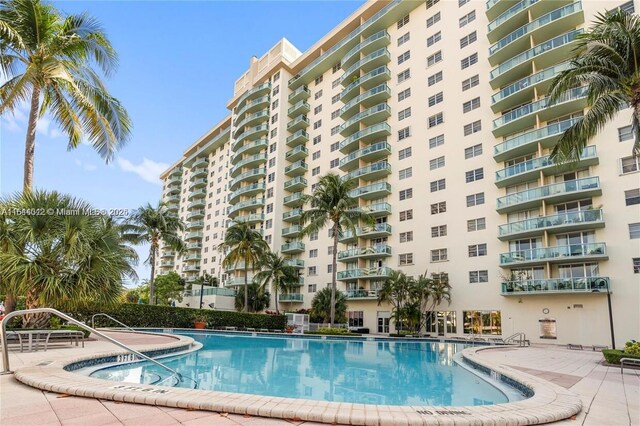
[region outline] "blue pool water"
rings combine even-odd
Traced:
[[[202,349],[188,354],[164,359],[163,363],[198,382],[200,389],[284,397],[371,404],[453,406],[494,404],[508,402],[507,397],[498,389],[453,361],[453,356],[464,348],[463,344],[402,341],[328,340],[279,337],[254,337],[246,335],[228,335],[184,332],[179,334],[188,335],[203,344]],[[150,363],[137,363],[104,368],[93,372],[91,376],[109,380],[143,383],[153,383],[168,374],[160,368]],[[186,380],[177,386],[193,387],[193,381]]]

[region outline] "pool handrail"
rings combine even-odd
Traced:
[[[96,329],[94,322],[95,317],[102,316],[103,316],[115,322],[130,331],[135,331],[135,330],[120,321],[109,315],[105,313],[95,313],[91,318],[91,327],[95,329]]]

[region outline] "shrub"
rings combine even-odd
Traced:
[[[347,328],[320,328],[316,331],[311,331],[305,332],[305,334],[322,335],[335,335],[356,336],[361,336],[361,334],[355,333],[350,332]]]
[[[602,352],[606,360],[610,364],[619,364],[621,358],[631,358],[640,359],[640,355],[633,355],[620,350],[604,349]]]
[[[627,341],[625,345],[624,352],[627,354],[640,356],[640,342],[634,341]]]

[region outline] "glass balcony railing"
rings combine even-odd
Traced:
[[[230,189],[233,190],[240,183],[245,180],[257,180],[265,176],[266,176],[266,168],[257,168],[259,169],[254,169],[243,173],[234,178],[230,183]]]
[[[253,127],[250,128],[246,130],[237,137],[237,140],[251,139],[253,136],[264,135],[268,133],[268,125],[264,124],[266,125],[261,125]]]
[[[192,168],[205,167],[208,165],[208,159],[205,157],[200,157],[202,158],[197,158],[192,165]]]
[[[587,210],[571,212],[547,216],[543,216],[525,220],[507,223],[498,227],[499,236],[501,237],[535,231],[541,231],[552,228],[564,227],[574,225],[585,225],[590,226],[599,223],[604,223],[603,212],[600,208],[596,210]]]
[[[369,204],[364,206],[359,207],[360,210],[372,216],[382,216],[386,215],[391,214],[391,205],[385,201],[380,203]]]
[[[377,299],[379,294],[379,290],[347,290],[342,292],[347,299]]]
[[[497,208],[498,210],[530,201],[537,201],[549,197],[583,191],[589,190],[600,189],[599,177],[588,177],[544,186],[514,193],[497,199]]]
[[[384,257],[391,256],[391,246],[381,244],[367,247],[363,247],[355,248],[338,252],[337,257],[338,260],[350,258],[363,257]]]
[[[521,296],[529,294],[577,293],[609,293],[609,277],[580,277],[576,278],[562,278],[538,279],[502,282],[502,295],[512,296]]]
[[[360,178],[365,178],[368,176],[374,176],[377,178],[381,176],[387,175],[391,173],[391,165],[386,162],[381,162],[373,164],[366,167],[358,169],[345,175],[341,177],[341,181],[345,181]]]
[[[244,194],[253,193],[263,191],[267,188],[265,183],[254,183],[252,184],[246,185],[235,191],[229,196],[229,200],[234,200],[238,197]]]
[[[264,214],[250,214],[248,215],[239,216],[235,218],[234,217],[234,222],[240,223],[247,222],[262,222],[266,219]]]
[[[381,141],[373,144],[367,147],[351,153],[347,156],[341,159],[339,166],[341,168],[349,163],[359,159],[364,159],[372,154],[380,154],[383,156],[390,155],[391,151],[391,145],[385,141]]]
[[[569,62],[564,62],[559,64],[538,72],[506,86],[492,96],[492,105],[497,103],[520,91],[530,88],[543,81],[549,81],[562,71],[566,70],[569,66]]]
[[[242,118],[244,113],[259,109],[263,104],[265,108],[270,102],[270,98],[268,95],[256,99],[250,102],[249,102],[236,113],[236,118]]]
[[[290,121],[287,125],[287,130],[290,131],[294,131],[304,127],[307,127],[309,124],[309,120],[307,116],[305,115],[301,115],[296,118]]]
[[[379,182],[367,186],[359,187],[348,192],[351,197],[366,197],[370,195],[373,196],[382,196],[384,193],[389,194],[391,193],[391,185],[386,182]]]
[[[341,152],[355,146],[360,141],[365,141],[373,139],[378,139],[382,137],[387,136],[391,134],[391,127],[386,123],[379,123],[357,132],[340,142],[339,148]]]
[[[182,171],[183,171],[181,167],[177,167],[172,170],[169,175],[170,177],[177,176],[181,177],[182,175]]]
[[[165,260],[160,262],[160,266],[165,267],[169,267],[174,266],[175,262],[172,260]]]
[[[343,67],[349,67],[358,57],[357,55],[364,49],[369,46],[373,46],[374,45],[378,46],[382,45],[386,45],[390,43],[390,38],[388,32],[385,30],[381,30],[366,39],[357,45],[344,55],[341,61]],[[371,50],[371,47],[368,48]]]
[[[283,198],[283,204],[286,205],[301,204],[303,200],[305,194],[301,192],[297,192]]]
[[[341,116],[347,114],[349,111],[354,110],[358,107],[360,103],[369,99],[382,100],[391,96],[391,91],[386,83],[375,87],[367,91],[356,97],[343,106],[340,110]]]
[[[308,155],[308,149],[304,146],[298,146],[290,150],[285,154],[285,158],[289,161],[295,161]]]
[[[204,297],[205,296],[212,296],[212,295],[233,297],[236,295],[236,291],[232,289],[221,287],[205,287],[202,293]],[[191,290],[188,290],[183,293],[183,297],[200,297],[201,290],[199,287],[195,287]]]
[[[344,103],[359,93],[354,89],[356,89],[367,84],[368,86],[388,80],[392,77],[390,71],[386,65],[377,68],[356,79],[343,89],[340,96]]]
[[[189,254],[184,256],[183,258],[185,261],[196,260],[200,260],[201,258],[201,254],[199,253],[195,253],[193,254]]]
[[[309,140],[309,134],[304,130],[298,130],[293,134],[287,137],[286,140],[286,144],[289,146],[294,146],[300,143],[303,143]]]
[[[241,108],[246,100],[262,92],[263,93],[268,91],[271,87],[271,82],[265,82],[251,89],[246,92],[239,98],[237,102],[237,106]]]
[[[246,117],[236,125],[236,129],[234,132],[234,136],[236,139],[238,134],[243,131],[245,126],[256,121],[267,121],[271,113],[267,110],[263,110],[253,114],[251,114]]]
[[[297,208],[287,212],[283,213],[283,220],[286,220],[298,217],[302,215],[303,211],[302,209],[298,208]]]
[[[262,206],[266,203],[264,198],[255,198],[241,202],[229,207],[228,208],[227,214],[230,215],[244,209],[251,208],[256,208]]]
[[[188,229],[200,228],[200,229],[204,227],[204,221],[200,220],[201,221],[196,221],[188,222],[186,225],[185,229],[190,230]]]
[[[257,163],[263,163],[267,161],[267,154],[262,153],[260,154],[255,154],[245,158],[240,161],[232,168],[230,172],[230,176],[234,176],[244,167],[254,165]]]
[[[169,250],[171,251],[163,251],[161,255],[161,257],[171,257],[175,256],[176,253],[177,252]]]
[[[286,259],[285,262],[286,265],[292,267],[300,269],[300,268],[304,268],[305,264],[305,261],[302,259]]]
[[[207,182],[207,179],[205,178],[199,178],[201,179],[196,179],[191,182],[189,186],[189,188],[190,190],[198,187],[205,186]]]
[[[524,133],[506,140],[499,144],[494,146],[494,157],[516,148],[538,142],[541,140],[549,138],[563,134],[565,130],[572,126],[580,119],[577,118],[566,120]]]
[[[541,0],[523,0],[513,5],[511,8],[510,8],[498,16],[498,17],[488,24],[488,32],[495,30],[499,26],[510,19],[515,15],[521,12],[532,5],[536,3]],[[490,0],[487,4],[487,9],[489,9],[501,0]],[[488,6],[491,2],[491,7]]]
[[[267,148],[268,144],[268,139],[260,139],[241,146],[238,149],[232,148],[233,151],[231,160],[233,165],[242,159],[242,154],[249,154],[260,151]],[[239,142],[244,142],[243,140]]]
[[[530,249],[514,251],[500,254],[500,265],[505,266],[522,263],[541,262],[558,262],[571,261],[572,259],[588,257],[599,258],[607,258],[606,243],[590,243],[588,244],[575,244],[564,246],[559,246]]]
[[[190,232],[185,234],[185,238],[188,239],[202,238],[203,237],[203,233],[202,231],[198,231],[196,232]]]
[[[279,294],[277,299],[281,302],[303,302],[303,294],[295,293],[291,293],[287,294]]]
[[[282,229],[281,234],[283,236],[289,236],[300,233],[300,232],[303,228],[299,225],[295,225]]]
[[[375,267],[371,268],[364,268],[350,269],[343,271],[337,271],[337,279],[340,280],[363,279],[389,277],[393,270],[388,267]]]
[[[308,164],[303,161],[302,159],[291,164],[285,168],[284,173],[288,175],[304,174],[308,169]]]
[[[186,244],[187,251],[188,250],[194,250],[201,249],[202,247],[202,243],[198,242],[194,242],[196,243],[190,243]]]
[[[203,207],[206,205],[205,199],[203,198],[201,199],[199,199],[195,200],[187,205],[187,208],[190,209],[194,208]]]
[[[305,244],[301,242],[297,241],[289,243],[286,243],[281,246],[281,253],[292,252],[296,251],[294,252],[304,251],[305,249]]]
[[[285,182],[284,184],[284,188],[287,189],[298,188],[307,186],[307,180],[304,178],[299,176]]]
[[[359,124],[361,123],[367,124],[376,121],[380,121],[390,116],[391,114],[391,109],[387,103],[382,103],[356,114],[340,126],[340,133],[344,134],[357,129]]]
[[[289,108],[288,109],[288,116],[291,117],[295,115],[297,115],[301,113],[306,113],[310,111],[310,107],[309,103],[304,100],[301,100]]]
[[[306,85],[300,87],[291,93],[288,97],[288,100],[291,104],[291,102],[295,102],[299,100],[308,98],[310,95],[310,91]]]
[[[362,68],[364,68],[368,65],[378,66],[382,64],[390,61],[390,54],[388,50],[383,47],[367,55],[355,63],[345,71],[341,79],[342,82],[351,78]]]

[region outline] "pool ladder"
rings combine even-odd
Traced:
[[[0,324],[0,338],[2,346],[2,351],[3,369],[0,374],[11,374],[7,341],[7,334],[6,329],[7,325],[12,318],[25,315],[39,313],[49,313],[65,320],[108,341],[125,350],[134,356],[154,364],[171,373],[167,378],[160,380],[157,384],[161,383],[168,379],[173,377],[177,378],[177,383],[183,382],[187,379],[194,382],[194,388],[198,388],[198,384],[196,380],[188,377],[185,378],[181,373],[138,351],[111,337],[53,308],[34,308],[36,309],[21,310],[15,311],[8,314],[3,318]],[[101,315],[108,317],[132,331],[132,329],[119,321],[105,314],[97,314],[92,317],[92,326],[94,317]]]

